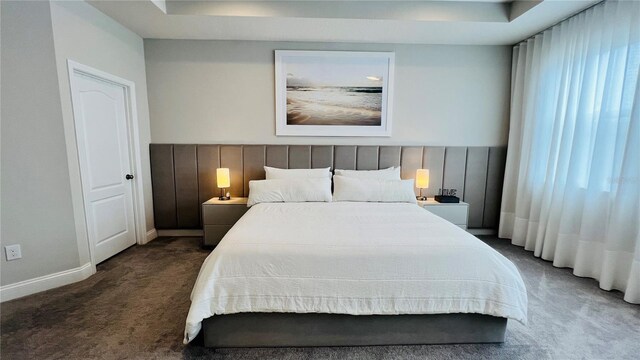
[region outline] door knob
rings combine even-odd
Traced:
[[[126,174],[125,179],[130,180],[134,178],[134,175],[130,174]]]

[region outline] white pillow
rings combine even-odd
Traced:
[[[335,169],[335,175],[349,177],[353,178],[370,179],[397,180],[401,180],[400,173],[400,167],[390,167],[390,168],[378,170],[347,170]]]
[[[384,202],[398,202],[417,203],[414,191],[414,180],[392,180],[370,179],[363,179],[340,176],[333,176],[334,186],[333,201]]]
[[[265,174],[267,180],[278,179],[284,179],[317,178],[331,178],[331,173],[329,167],[325,168],[309,169],[284,169],[264,166]]]
[[[249,207],[258,203],[271,202],[332,202],[331,189],[331,178],[310,178],[308,179],[287,179],[255,180],[249,181],[249,194],[247,206]]]

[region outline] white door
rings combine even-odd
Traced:
[[[72,99],[78,148],[86,218],[90,240],[92,244],[95,264],[101,262],[136,243],[132,189],[133,183],[132,178],[127,115],[127,93],[124,87],[110,82],[83,74],[73,72]]]

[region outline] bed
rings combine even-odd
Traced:
[[[238,221],[204,262],[191,295],[192,304],[187,317],[184,342],[188,343],[204,328],[204,345],[215,347],[364,345],[481,342],[503,342],[507,318],[526,323],[527,313],[526,289],[517,268],[506,258],[467,232],[411,203],[319,202],[315,203],[262,203],[254,206]]]

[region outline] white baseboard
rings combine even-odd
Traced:
[[[89,262],[79,267],[39,277],[0,287],[0,302],[4,302],[36,293],[63,286],[86,279],[94,273],[94,269]]]
[[[203,230],[199,229],[169,229],[167,230],[158,230],[157,233],[158,236],[175,237],[200,237],[204,235]]]
[[[147,230],[146,237],[146,242],[144,243],[147,243],[157,238],[158,237],[158,233],[155,228],[148,231]]]
[[[467,229],[467,231],[473,235],[496,235],[497,233],[496,229],[477,228],[473,228],[471,229]]]

